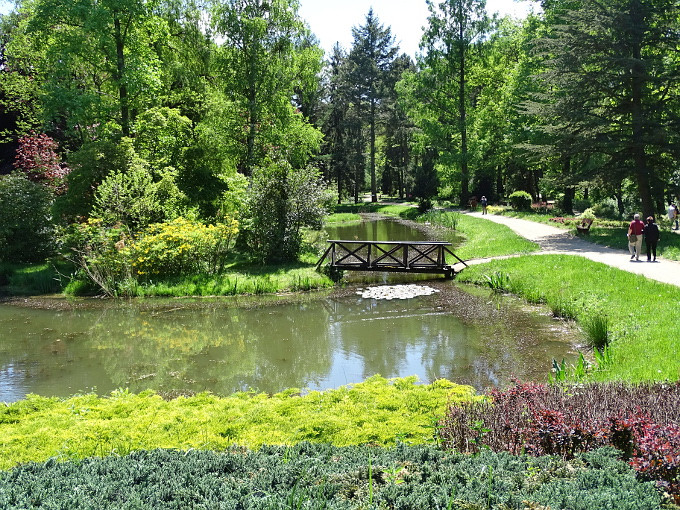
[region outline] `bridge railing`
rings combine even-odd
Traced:
[[[436,241],[386,241],[328,240],[329,246],[318,262],[317,269],[329,257],[331,267],[344,270],[434,273],[442,273],[450,277],[454,272],[453,267],[446,262],[446,255],[450,255],[465,265],[467,264],[450,250],[451,243]]]

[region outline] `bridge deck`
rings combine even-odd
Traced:
[[[353,240],[328,240],[330,245],[317,264],[318,269],[326,258],[330,256],[330,267],[342,270],[374,271],[425,273],[443,274],[447,277],[452,277],[455,273],[453,266],[446,263],[446,254],[450,255],[465,265],[464,261],[454,254],[450,249],[451,243],[438,241],[375,241]]]

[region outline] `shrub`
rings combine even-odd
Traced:
[[[531,195],[524,191],[514,191],[508,198],[511,205],[513,209],[518,210],[527,211],[531,209],[532,199]]]
[[[265,166],[253,170],[252,185],[246,201],[246,211],[242,218],[242,238],[252,257],[260,261],[276,262],[296,260],[301,251],[303,227],[320,228],[323,218],[333,206],[336,198],[323,182],[317,169],[310,167],[295,170],[286,160],[269,161]]]
[[[145,277],[157,275],[164,276],[179,275],[184,273],[195,274],[203,273],[212,274],[218,273],[223,269],[226,257],[229,251],[231,242],[238,230],[238,221],[225,217],[226,222],[209,225],[183,218],[178,218],[170,222],[153,224],[141,232],[130,247],[130,254],[135,274]]]
[[[53,253],[55,247],[54,242],[54,230],[51,220],[51,214],[52,194],[44,187],[29,181],[24,175],[14,171],[12,174],[0,177],[0,261],[11,262],[34,262],[41,261]]]
[[[136,395],[119,390],[110,396],[82,395],[63,400],[32,395],[23,400],[0,407],[0,469],[6,469],[19,463],[45,460],[57,455],[65,459],[80,459],[93,455],[125,454],[134,450],[169,447],[187,450],[194,448],[220,450],[234,444],[254,448],[267,444],[294,444],[305,441],[334,444],[339,446],[369,443],[387,446],[402,441],[421,444],[434,441],[433,416],[443,416],[447,402],[478,398],[472,388],[440,379],[431,384],[417,384],[415,377],[389,380],[376,375],[361,383],[321,392],[313,391],[301,396],[299,390],[291,389],[272,395],[251,391],[220,397],[206,393],[167,401],[149,391]]]
[[[661,498],[651,484],[636,481],[633,472],[618,459],[614,451],[605,449],[583,455],[571,463],[547,457],[535,459],[487,452],[475,457],[447,454],[431,447],[401,445],[388,449],[365,446],[341,447],[303,443],[296,446],[266,446],[255,452],[233,446],[224,452],[157,450],[135,452],[124,457],[93,458],[78,462],[30,464],[0,474],[0,505],[4,508],[147,508],[151,509],[214,508],[254,509],[259,508],[323,508],[327,509],[390,508],[410,509],[563,508],[578,510],[609,508],[620,510],[650,510],[660,508]]]
[[[594,213],[597,218],[602,218],[616,220],[620,220],[620,215],[614,202],[610,200],[611,201],[601,202],[593,205],[592,209]]]
[[[611,445],[622,451],[625,457],[644,479],[654,480],[676,497],[680,497],[680,428],[677,424],[680,419],[680,383],[631,386],[615,383],[569,386],[518,383],[505,390],[492,390],[489,401],[453,404],[449,409],[439,428],[444,447],[457,451],[474,453],[486,448],[518,454],[527,453],[534,455],[558,455],[566,459],[602,446]]]
[[[16,169],[25,173],[30,180],[37,183],[44,184],[59,192],[64,192],[64,180],[69,172],[68,167],[61,163],[60,159],[56,152],[58,145],[53,139],[45,134],[39,134],[32,133],[20,138],[14,164]]]
[[[107,227],[102,224],[102,220],[96,219],[90,219],[84,223],[71,225],[66,231],[63,238],[64,246],[67,251],[67,256],[79,269],[79,274],[91,282],[107,296],[118,296],[120,288],[124,281],[132,279],[133,273],[129,247],[131,236],[128,228],[121,224],[111,227]],[[66,290],[88,290],[77,284],[69,285]]]

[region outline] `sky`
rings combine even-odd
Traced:
[[[426,23],[428,12],[425,0],[300,0],[299,14],[309,25],[328,56],[337,41],[347,51],[353,42],[352,27],[357,27],[364,24],[366,15],[371,7],[383,26],[390,27],[401,52],[414,57],[418,50],[423,28]],[[501,15],[510,15],[516,17],[525,17],[535,3],[530,1],[500,0],[487,0],[486,4],[488,13],[497,12]]]
[[[353,42],[352,27],[364,25],[366,15],[371,7],[383,26],[390,27],[401,52],[406,53],[414,57],[418,49],[423,27],[426,23],[428,12],[425,0],[300,0],[299,14],[309,25],[328,56],[331,52],[333,47],[337,41],[347,51]],[[524,17],[532,8],[535,2],[524,0],[487,0],[487,12],[518,17]],[[0,0],[0,14],[9,12],[12,7],[12,1]]]

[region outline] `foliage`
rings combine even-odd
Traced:
[[[509,195],[508,199],[513,209],[518,210],[522,210],[527,211],[531,209],[532,198],[530,194],[525,191],[515,191]]]
[[[320,228],[322,220],[336,199],[322,181],[317,170],[311,167],[293,169],[285,160],[269,161],[265,167],[257,168],[253,174],[252,185],[247,200],[243,233],[245,242],[251,255],[258,260],[272,262],[296,260],[301,251],[302,227]]]
[[[607,316],[601,313],[594,313],[594,314],[583,319],[582,322],[589,344],[593,348],[602,351],[607,347],[610,341],[609,324],[609,320]]]
[[[301,396],[299,390],[292,389],[273,395],[251,392],[238,393],[222,398],[207,393],[166,401],[149,391],[136,395],[121,390],[106,398],[86,394],[62,400],[31,395],[24,400],[0,407],[0,470],[29,461],[43,461],[55,456],[61,459],[79,459],[95,455],[124,454],[137,450],[161,447],[183,449],[195,448],[220,450],[234,444],[254,448],[267,444],[294,444],[304,441],[335,444],[339,446],[372,443],[388,446],[400,441],[422,444],[433,440],[432,420],[434,416],[443,416],[447,400],[454,401],[475,399],[473,388],[440,380],[428,385],[416,384],[416,377],[389,380],[376,375],[361,383],[321,392],[311,391]]]
[[[29,181],[27,177],[17,172],[8,175],[0,176],[0,261],[11,262],[29,262],[40,261],[54,252],[54,229],[51,219],[51,211],[52,197],[50,192],[42,186]]]
[[[24,172],[31,181],[47,185],[56,190],[63,192],[63,181],[70,170],[61,163],[60,159],[56,152],[58,145],[53,139],[43,133],[39,135],[32,133],[20,138],[14,165],[17,170]]]
[[[135,274],[143,278],[154,278],[158,276],[171,276],[185,274],[206,274],[211,275],[221,272],[224,267],[232,238],[238,233],[238,223],[235,219],[228,222],[209,225],[183,218],[178,218],[167,223],[158,223],[150,225],[138,234],[130,247],[130,253]]]
[[[95,506],[102,509],[128,507],[161,508],[319,508],[334,509],[383,508],[424,509],[464,508],[469,510],[487,508],[568,508],[576,510],[611,508],[626,510],[651,510],[659,507],[661,498],[651,485],[637,482],[632,473],[611,449],[603,449],[568,462],[548,457],[535,459],[488,452],[475,457],[447,454],[431,447],[399,445],[388,449],[365,446],[343,447],[303,443],[296,446],[266,446],[255,452],[232,446],[224,452],[158,450],[135,452],[125,456],[60,463],[51,461],[19,467],[0,475],[0,504],[5,508],[22,508],[29,506],[84,508]]]
[[[172,167],[166,167],[156,173],[156,179],[148,167],[147,162],[135,154],[131,147],[129,151],[129,165],[126,169],[115,171],[107,176],[98,187],[94,195],[93,217],[100,219],[107,225],[121,223],[136,231],[150,224],[173,219],[186,212],[187,197],[177,188],[176,173]]]
[[[609,328],[609,364],[587,372],[586,380],[627,380],[633,382],[677,379],[678,358],[674,342],[680,334],[679,324],[675,318],[676,304],[680,298],[680,290],[674,286],[661,283],[577,256],[547,254],[539,257],[518,257],[471,266],[456,276],[459,281],[486,285],[484,275],[498,270],[510,276],[509,291],[534,303],[542,303],[556,309],[566,302],[570,303],[569,309],[576,312],[577,320],[581,321],[590,315],[606,310]]]
[[[484,275],[485,282],[490,289],[497,293],[504,292],[509,286],[509,277],[507,274],[497,271],[490,275]]]
[[[125,226],[120,224],[110,227],[103,225],[102,220],[90,218],[86,223],[70,225],[65,232],[63,240],[67,258],[72,261],[79,271],[82,278],[94,285],[96,290],[102,292],[108,296],[126,295],[127,291],[120,292],[125,288],[129,288],[128,283],[133,281],[132,259],[129,247],[131,240],[131,231]],[[82,290],[91,290],[88,288],[83,289],[79,284],[75,287]],[[67,286],[67,292],[73,292],[73,287],[70,291]]]
[[[353,42],[352,47],[348,56],[350,89],[352,93],[351,101],[356,105],[361,123],[368,126],[369,137],[368,141],[370,157],[369,165],[371,198],[372,203],[377,201],[376,144],[376,128],[379,116],[385,110],[388,83],[390,78],[389,72],[398,50],[389,27],[385,28],[374,13],[371,6],[366,16],[364,25],[352,28]],[[365,151],[365,147],[361,147],[360,151]]]
[[[534,455],[558,455],[566,459],[572,458],[577,454],[608,445],[616,447],[645,480],[656,480],[662,487],[680,498],[680,484],[677,477],[680,472],[680,429],[677,425],[680,411],[676,403],[680,395],[680,384],[651,384],[632,386],[619,383],[595,384],[576,386],[549,385],[530,383],[517,383],[506,390],[491,390],[489,402],[463,403],[450,406],[447,416],[440,422],[439,429],[445,447],[462,452],[477,452],[483,447],[516,454],[523,453]],[[479,435],[480,423],[485,431]]]

